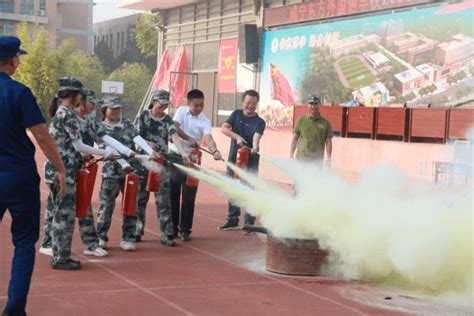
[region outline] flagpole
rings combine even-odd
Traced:
[[[155,74],[152,79],[150,83],[146,93],[142,101],[138,111],[134,120],[134,124],[137,121],[141,113],[147,105],[148,104],[150,104],[152,91],[152,88],[155,80],[156,74]]]

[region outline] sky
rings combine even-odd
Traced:
[[[94,0],[95,4],[93,14],[93,23],[101,22],[112,19],[126,16],[142,12],[138,10],[130,10],[120,9],[115,6],[120,0]]]

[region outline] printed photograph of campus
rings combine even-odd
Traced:
[[[281,113],[289,112],[292,105],[305,104],[308,94],[319,93],[326,104],[344,105],[356,98],[362,100],[365,106],[374,107],[395,104],[442,106],[452,106],[474,98],[474,32],[472,26],[473,6],[471,1],[454,5],[443,5],[420,10],[373,16],[341,22],[335,22],[284,30],[273,31],[265,33],[261,84],[262,98],[260,114],[272,125],[288,125],[292,122],[286,117],[282,117]]]

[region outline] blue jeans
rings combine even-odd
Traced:
[[[35,261],[35,244],[39,238],[40,212],[40,202],[39,177],[35,170],[35,174],[11,173],[0,173],[0,220],[8,209],[12,218],[11,228],[12,236],[12,241],[15,247],[12,263],[11,275],[8,292],[8,300],[4,311],[18,315],[25,315],[25,308]]]

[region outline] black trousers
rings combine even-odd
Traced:
[[[170,194],[172,214],[173,224],[173,229],[175,234],[179,232],[191,232],[193,221],[196,195],[198,187],[191,187],[186,185],[187,175],[173,166],[172,168],[170,184]]]

